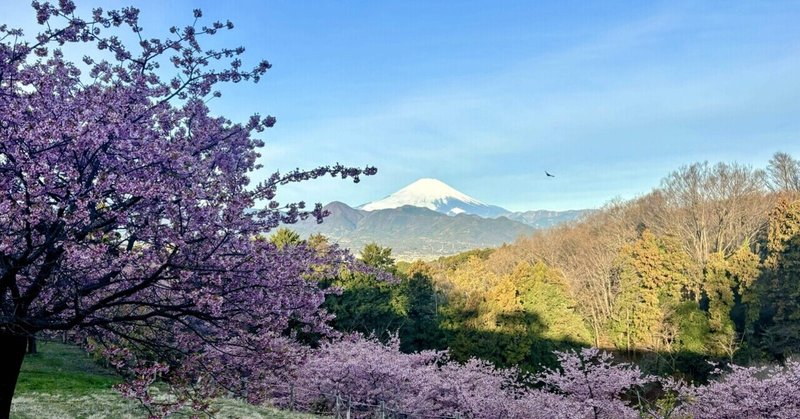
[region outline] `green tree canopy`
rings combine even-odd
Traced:
[[[302,241],[299,234],[290,229],[285,227],[281,227],[270,236],[270,242],[277,246],[280,250],[286,246],[291,245],[297,245],[303,242]]]

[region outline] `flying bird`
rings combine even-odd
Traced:
[[[554,177],[556,176],[549,173],[550,172],[545,171],[546,176],[549,177]]]

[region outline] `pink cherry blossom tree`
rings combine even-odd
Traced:
[[[194,23],[182,28],[172,27],[169,39],[146,39],[135,8],[107,11],[96,9],[87,17],[78,16],[71,0],[60,0],[57,5],[33,1],[42,32],[32,37],[6,25],[0,26],[0,342],[0,417],[7,416],[28,337],[39,332],[69,330],[100,348],[120,367],[138,368],[140,378],[124,390],[147,400],[146,382],[157,376],[172,384],[191,384],[195,396],[233,390],[259,398],[260,379],[270,371],[279,371],[299,350],[290,346],[289,326],[323,331],[327,317],[318,307],[325,296],[306,276],[325,273],[319,267],[349,263],[346,255],[334,248],[324,253],[302,246],[279,250],[260,236],[282,223],[324,215],[319,204],[310,210],[302,203],[281,203],[275,199],[280,185],[328,175],[354,179],[377,172],[372,166],[362,169],[338,165],[273,174],[264,182],[251,186],[250,177],[257,169],[258,148],[264,143],[255,136],[275,124],[275,118],[256,114],[242,124],[212,114],[206,103],[223,83],[257,82],[271,66],[266,60],[249,69],[239,60],[244,48],[202,49],[200,39],[234,26],[228,21],[201,25],[202,12],[194,10]],[[87,55],[78,63],[67,60],[65,52],[80,50]],[[121,39],[137,38],[130,46]]]
[[[273,397],[279,404],[313,411],[332,412],[338,402],[357,407],[351,413],[357,416],[370,417],[380,407],[386,411],[398,412],[412,417],[471,418],[638,418],[642,410],[635,397],[627,397],[644,385],[657,381],[656,377],[646,376],[633,365],[612,363],[610,355],[594,349],[572,352],[557,353],[562,367],[558,370],[550,370],[535,376],[527,376],[514,369],[498,369],[485,361],[472,359],[463,364],[449,360],[446,351],[434,351],[406,354],[400,352],[397,338],[384,345],[375,339],[351,335],[339,340],[334,340],[309,353],[289,380],[275,386]]]
[[[751,367],[732,366],[729,371],[718,370],[719,377],[705,385],[683,385],[678,387],[678,394],[684,402],[678,407],[676,417],[709,418],[777,418],[786,419],[800,417],[800,362],[791,359],[783,366]]]
[[[657,381],[656,377],[644,375],[635,365],[613,363],[612,355],[595,348],[588,348],[575,352],[556,352],[560,365],[560,370],[547,370],[537,378],[549,389],[565,396],[585,408],[584,416],[596,418],[639,418],[638,406],[630,406],[634,403],[624,401],[623,396],[638,388]]]

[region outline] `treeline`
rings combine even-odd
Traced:
[[[743,165],[698,163],[683,167],[667,176],[658,189],[636,200],[614,203],[578,223],[542,232],[495,251],[486,260],[489,269],[498,272],[511,272],[519,263],[544,263],[564,274],[576,310],[590,330],[594,345],[635,354],[657,354],[655,362],[668,361],[666,367],[677,368],[697,355],[720,358],[744,363],[757,359],[781,359],[800,350],[800,278],[798,268],[800,244],[800,163],[786,153],[775,153],[766,170],[754,169]]]
[[[368,264],[395,274],[395,280],[387,282],[365,273],[344,273],[326,284],[342,291],[328,296],[325,306],[336,316],[332,323],[339,330],[372,333],[383,340],[398,332],[403,351],[449,348],[452,358],[465,360],[474,355],[502,366],[516,365],[531,370],[555,363],[551,351],[579,346],[607,348],[636,361],[650,371],[682,372],[702,378],[708,370],[709,358],[745,363],[757,360],[782,360],[800,349],[800,162],[786,153],[776,153],[765,170],[737,164],[691,164],[669,174],[655,190],[635,200],[611,203],[578,222],[546,230],[497,249],[477,250],[427,263],[394,263],[389,249],[373,244],[364,248],[360,257]]]

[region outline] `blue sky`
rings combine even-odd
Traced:
[[[390,1],[270,2],[107,1],[103,7],[132,4],[142,10],[141,19],[147,35],[164,35],[168,26],[190,23],[192,8],[202,8],[206,19],[230,19],[237,27],[213,42],[247,47],[246,63],[267,58],[274,66],[260,84],[227,86],[222,98],[210,102],[214,111],[239,121],[256,112],[277,116],[278,125],[264,134],[263,171],[254,178],[263,178],[273,171],[335,163],[378,166],[380,172],[357,185],[337,180],[320,180],[284,187],[278,198],[287,201],[327,202],[336,199],[355,205],[378,199],[422,177],[435,177],[482,201],[515,210],[597,207],[614,198],[631,198],[649,191],[670,171],[694,161],[735,161],[763,168],[775,150],[800,154],[800,2],[594,2],[496,2]],[[0,2],[0,21],[35,30],[34,18],[26,0]],[[93,2],[78,2],[79,10],[88,11]],[[557,175],[554,179],[544,177],[545,170]]]

